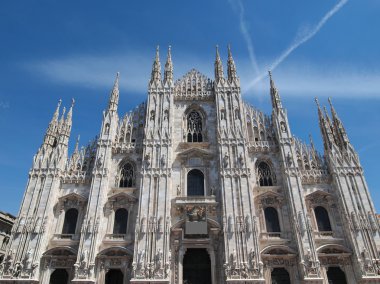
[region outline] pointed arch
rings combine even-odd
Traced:
[[[125,161],[121,164],[120,168],[119,179],[119,187],[123,188],[124,187],[135,187],[135,179],[136,181],[135,174],[135,164],[130,161]]]
[[[266,161],[258,161],[256,164],[256,168],[257,180],[258,186],[271,186],[275,185],[276,181],[276,178],[272,168],[270,166]]]

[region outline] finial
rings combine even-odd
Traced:
[[[75,148],[74,152],[78,152],[79,148],[79,145],[80,135],[78,135],[75,146]]]
[[[323,106],[324,114],[325,112],[326,117],[328,117],[328,112],[326,106]]]
[[[331,107],[332,105],[331,97],[328,97],[328,101],[330,105]]]
[[[227,47],[228,49],[228,55],[230,56],[231,55],[232,57],[231,51],[231,47],[229,43]]]
[[[59,112],[62,101],[62,99],[59,99],[56,109],[53,116],[52,122],[55,121],[57,121],[58,120]]]
[[[219,48],[217,44],[216,47],[216,54],[217,60],[220,56],[219,53]]]
[[[315,97],[315,101],[318,108],[320,109],[320,105],[317,97]]]
[[[156,59],[159,59],[159,45],[157,45],[156,50]]]
[[[309,132],[309,138],[310,144],[313,150],[316,149],[314,147],[314,143],[312,137],[312,136]]]
[[[71,108],[73,108],[75,103],[75,99],[73,97],[72,100]]]
[[[268,70],[268,73],[271,80],[272,80],[272,74],[271,70]]]

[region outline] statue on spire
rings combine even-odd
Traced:
[[[272,72],[270,71],[268,71],[270,80],[270,92],[272,104],[273,109],[277,111],[278,112],[281,108],[282,110],[282,104],[280,96],[278,90],[275,85],[274,81],[272,77]]]
[[[165,65],[164,80],[165,83],[172,84],[173,82],[173,65],[171,55],[171,46],[169,45],[168,49],[167,60]]]
[[[228,59],[227,63],[228,67],[227,73],[228,71],[228,81],[231,82],[237,79],[237,75],[236,66],[234,60],[232,56],[232,54],[231,49],[229,44],[228,46]]]
[[[216,57],[214,67],[215,65],[215,80],[218,81],[222,78],[224,77],[223,71],[223,67],[221,59],[219,53],[218,45],[216,45]]]
[[[159,46],[157,46],[156,51],[156,56],[152,67],[151,80],[150,82],[159,81],[161,80],[161,66],[159,56]]]

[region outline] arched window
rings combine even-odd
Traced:
[[[340,267],[329,267],[327,271],[328,283],[331,284],[346,284],[347,282],[345,273],[342,271]]]
[[[264,212],[266,224],[266,231],[269,232],[281,232],[279,221],[278,214],[276,209],[272,207],[268,207],[266,208],[265,208]]]
[[[262,186],[273,186],[275,180],[271,170],[268,164],[264,162],[260,162],[258,165],[257,170],[259,185]]]
[[[78,210],[74,208],[70,208],[72,209],[67,210],[65,214],[64,224],[63,225],[62,234],[75,234],[76,230],[77,221],[78,217]]]
[[[67,269],[55,269],[53,273],[51,274],[49,283],[52,284],[67,284],[69,279],[69,276],[67,271],[65,270]]]
[[[332,231],[331,224],[329,218],[328,212],[327,211],[324,207],[320,206],[318,206],[314,208],[314,210],[318,228],[319,231]]]
[[[116,210],[115,214],[114,223],[113,234],[126,234],[127,230],[128,216],[128,211],[124,208],[120,208]]]
[[[200,170],[194,169],[190,171],[189,172],[187,176],[187,195],[190,196],[204,196],[204,177],[203,173]]]
[[[105,284],[123,284],[123,279],[124,277],[122,271],[118,269],[111,269],[106,273],[105,278]]]
[[[271,272],[271,276],[272,284],[289,284],[291,283],[290,278],[288,271],[284,268],[273,268],[273,269]]]
[[[187,119],[187,142],[202,142],[203,140],[202,129],[203,131],[202,124],[202,118],[198,112],[196,111],[192,111],[188,114]]]
[[[119,187],[131,187],[135,186],[135,181],[134,168],[132,164],[130,163],[125,163],[121,169]]]

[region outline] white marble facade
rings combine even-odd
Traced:
[[[227,77],[223,71],[223,65],[217,49],[214,79],[210,79],[193,69],[175,82],[173,78],[173,66],[169,49],[163,77],[157,48],[146,101],[122,117],[118,116],[119,98],[118,75],[110,95],[108,106],[102,117],[100,135],[86,147],[79,148],[77,142],[74,153],[68,155],[74,100],[67,114],[61,112],[60,101],[47,130],[43,142],[34,158],[22,204],[10,238],[11,243],[0,267],[0,283],[198,283],[380,283],[379,224],[359,159],[331,102],[331,114],[317,106],[324,148],[323,156],[316,151],[312,141],[308,145],[294,137],[277,89],[270,74],[271,115],[267,115],[242,100],[239,80],[230,50],[228,50]]]

